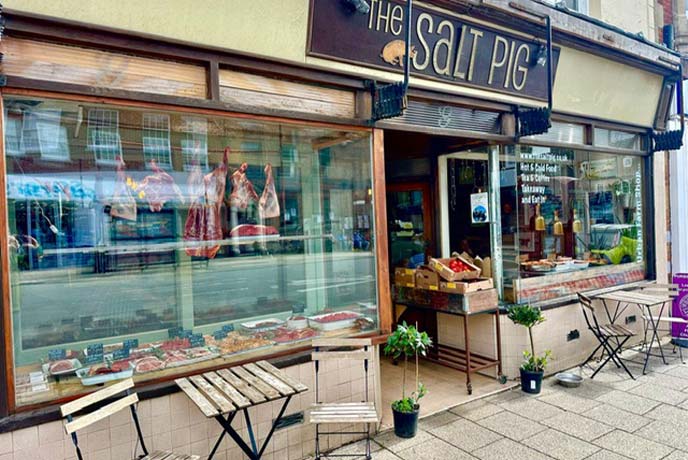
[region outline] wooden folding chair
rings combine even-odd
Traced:
[[[316,425],[315,460],[319,460],[323,457],[336,457],[365,455],[366,459],[371,460],[371,448],[370,425],[379,423],[379,417],[374,403],[369,401],[368,381],[369,377],[369,364],[373,357],[372,343],[370,339],[324,339],[313,339],[314,351],[311,358],[315,361],[315,374],[316,384],[315,393],[316,403],[312,406],[310,414],[310,422]],[[319,387],[319,374],[322,360],[362,360],[365,374],[364,381],[365,398],[360,402],[332,403],[325,403],[321,401]],[[366,453],[336,454],[322,454],[320,447],[320,436],[341,435],[344,434],[366,434]],[[333,432],[320,430],[320,424],[365,424],[367,431]],[[354,348],[356,351],[332,351],[328,349],[341,347]]]
[[[579,300],[588,329],[591,331],[599,343],[595,349],[581,365],[581,367],[587,364],[595,355],[601,349],[607,353],[607,357],[593,373],[591,379],[611,360],[619,368],[623,368],[634,381],[635,378],[618,355],[624,345],[631,337],[635,336],[634,332],[624,326],[611,323],[602,325],[598,322],[591,299],[584,294],[578,293]]]
[[[129,408],[137,432],[138,438],[143,454],[134,458],[138,460],[199,460],[200,456],[179,454],[167,451],[156,451],[149,454],[144,441],[137,414],[136,407],[138,400],[137,394],[130,391],[134,384],[132,379],[128,379],[61,406],[62,416],[66,419],[65,430],[71,437],[79,460],[83,460],[83,456],[78,442],[77,431],[87,427],[120,411]],[[127,395],[92,412],[74,419],[74,414],[82,411],[93,405],[115,397],[123,392]]]

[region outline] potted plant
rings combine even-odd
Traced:
[[[400,437],[405,438],[414,437],[417,431],[417,426],[419,410],[419,400],[427,393],[427,389],[419,380],[419,368],[418,363],[419,355],[425,356],[432,341],[426,332],[419,332],[416,327],[407,325],[405,322],[397,326],[396,331],[389,336],[384,351],[385,355],[391,356],[395,360],[403,359],[402,398],[393,402],[392,406],[395,434]],[[410,357],[415,359],[415,391],[407,395],[406,388],[408,361]]]
[[[508,309],[508,317],[516,324],[526,327],[528,331],[530,343],[530,351],[523,351],[524,361],[520,367],[521,387],[523,392],[534,394],[540,393],[541,385],[547,361],[551,356],[551,351],[547,350],[542,356],[536,356],[532,331],[533,327],[543,322],[545,319],[540,309],[527,305],[514,305]]]

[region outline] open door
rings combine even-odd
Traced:
[[[427,248],[432,248],[434,238],[432,224],[430,186],[426,183],[402,183],[398,184],[388,184],[387,189],[388,237],[389,245],[390,270],[393,274],[394,268],[403,267],[412,267],[425,262],[425,256]]]

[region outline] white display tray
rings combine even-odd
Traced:
[[[45,363],[42,365],[42,369],[45,374],[55,376],[71,375],[76,373],[77,370],[82,367],[81,362],[77,359],[65,359],[66,361],[70,361],[72,365],[72,369],[67,370],[54,373],[50,371],[50,365],[53,363]]]
[[[312,316],[308,317],[309,322],[309,326],[315,329],[323,331],[330,331],[340,329],[348,328],[353,326],[355,321],[362,316],[364,316],[359,313],[348,311],[342,311],[336,312]],[[325,317],[329,316],[336,313],[347,313],[352,314],[357,316],[353,318],[330,322],[319,322],[318,320]]]
[[[114,373],[88,376],[88,372],[89,368],[82,368],[77,371],[77,376],[80,378],[82,385],[86,386],[97,385],[105,383],[110,381],[119,380],[127,378],[132,377],[134,370],[133,366],[132,368],[126,370]]]

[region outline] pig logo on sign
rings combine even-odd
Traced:
[[[397,65],[403,68],[405,55],[405,42],[402,40],[393,40],[385,45],[380,56],[384,61],[392,65]],[[415,46],[410,46],[410,58],[415,60],[417,53]]]

